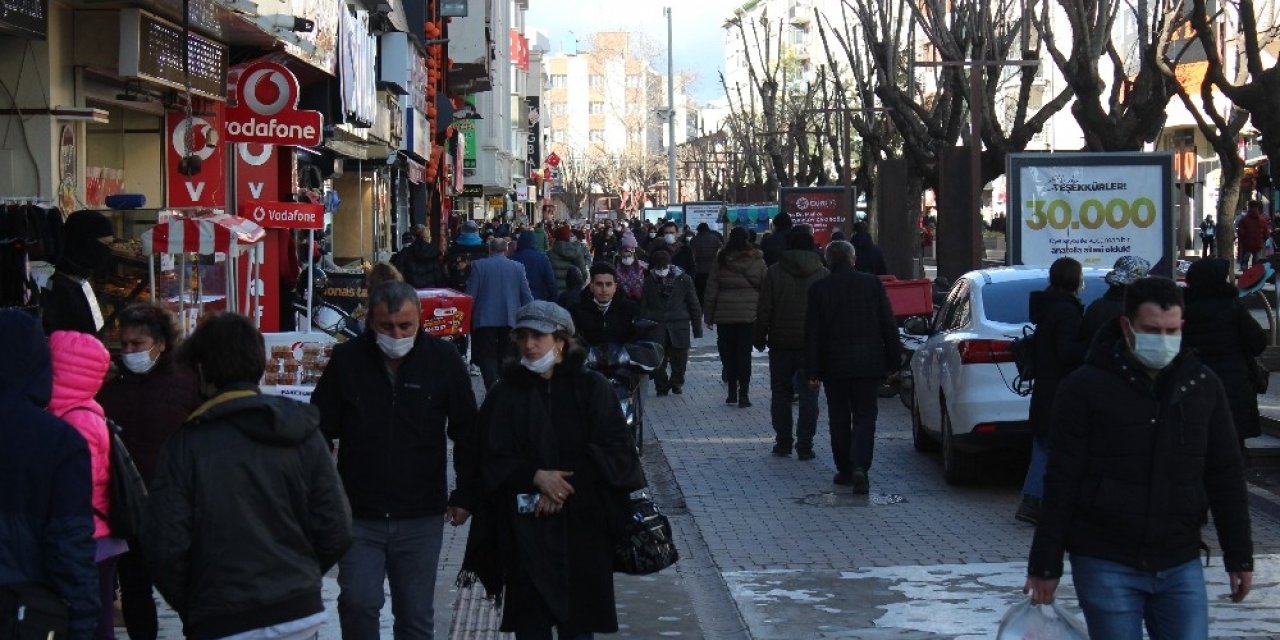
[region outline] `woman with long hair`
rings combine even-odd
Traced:
[[[718,254],[709,276],[705,293],[703,310],[707,328],[717,330],[717,344],[728,391],[726,403],[750,408],[749,387],[751,372],[751,352],[759,293],[767,271],[762,252],[750,243],[746,228],[736,227],[730,232],[728,241]]]

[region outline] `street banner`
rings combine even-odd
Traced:
[[[1173,244],[1172,175],[1172,154],[1166,153],[1027,153],[1009,155],[1008,239],[1009,263],[1047,266],[1060,257],[1073,257],[1085,267],[1111,268],[1117,258],[1128,254],[1149,260],[1153,274],[1170,276],[1176,256]]]
[[[689,202],[683,204],[684,222],[692,229],[696,229],[701,223],[705,223],[715,231],[721,228],[721,219],[724,207],[722,202],[716,201],[714,202]]]
[[[843,231],[846,238],[851,237],[852,225],[851,213],[852,207],[848,199],[849,192],[842,187],[785,187],[780,189],[779,198],[781,212],[787,212],[794,225],[807,224],[813,228],[815,242],[820,247],[826,246],[830,241],[832,234],[838,230]]]
[[[251,220],[266,228],[293,229],[304,229],[318,230],[324,228],[324,206],[319,204],[284,202],[259,201],[240,203],[240,217]]]
[[[221,103],[213,103],[208,115],[189,115],[182,111],[167,111],[165,119],[166,135],[167,206],[171,208],[218,208],[226,205],[225,173],[224,169],[223,110]]]

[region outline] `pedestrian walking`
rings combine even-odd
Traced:
[[[1261,202],[1252,199],[1248,204],[1245,216],[1239,224],[1237,239],[1240,251],[1240,269],[1244,270],[1257,263],[1263,259],[1266,242],[1271,233],[1270,222],[1263,213]]]
[[[447,274],[446,275],[448,287],[465,293],[471,262],[482,259],[488,255],[488,250],[480,236],[478,226],[472,221],[465,221],[461,227],[461,232],[450,247],[446,259]]]
[[[1203,257],[1210,257],[1214,255],[1216,251],[1216,224],[1212,214],[1206,214],[1200,225],[1200,237],[1202,245]]]
[[[569,226],[562,226],[556,230],[554,235],[555,241],[548,255],[551,264],[555,273],[558,288],[562,291],[568,290],[567,273],[570,267],[577,268],[581,277],[585,280],[588,269],[587,260],[583,252],[573,240],[574,236]]]
[[[428,229],[422,225],[415,225],[412,230],[412,242],[403,248],[391,258],[391,263],[403,276],[404,280],[416,289],[444,287],[446,278],[441,263],[441,253],[430,241]]]
[[[594,261],[610,263],[614,262],[620,248],[619,238],[615,236],[615,232],[612,226],[606,224],[600,228],[598,232],[592,236],[592,247],[594,254]]]
[[[537,301],[519,311],[513,334],[521,357],[508,363],[502,379],[486,397],[479,416],[481,497],[469,535],[459,581],[463,586],[481,582],[490,598],[501,598],[502,614],[501,631],[514,633],[517,640],[550,639],[553,626],[559,638],[590,639],[594,633],[611,633],[618,630],[613,578],[614,524],[609,518],[622,510],[615,506],[631,491],[645,486],[638,456],[612,388],[604,377],[584,366],[585,352],[574,337],[575,327],[569,314],[554,304]]]
[[[618,275],[619,285],[627,297],[637,302],[641,299],[646,274],[649,266],[647,262],[639,259],[637,255],[634,239],[630,241],[629,247],[625,236],[622,249],[619,256],[618,263],[615,268]]]
[[[142,532],[142,547],[158,589],[183,621],[183,631],[187,638],[313,638],[326,619],[321,592],[322,577],[351,544],[351,516],[314,408],[291,399],[260,394],[257,385],[265,370],[266,355],[262,336],[246,317],[224,312],[204,319],[178,352],[181,363],[195,371],[206,401],[164,445],[153,480]]]
[[[805,368],[812,388],[824,387],[827,398],[832,452],[837,472],[833,483],[852,487],[855,494],[869,493],[869,473],[872,463],[878,405],[877,390],[888,375],[896,373],[902,348],[892,310],[885,288],[878,277],[855,270],[855,250],[849,242],[840,241],[828,244],[825,254],[831,273],[810,286],[805,322]]]
[[[658,323],[656,340],[663,345],[663,357],[653,374],[657,396],[665,396],[669,393],[682,394],[691,342],[690,332],[694,338],[702,338],[702,310],[698,302],[693,280],[684,270],[671,264],[671,256],[664,249],[652,253],[650,270],[645,282],[641,300],[641,316]]]
[[[1070,552],[1074,587],[1092,638],[1141,639],[1143,623],[1151,640],[1208,638],[1208,604],[1201,561],[1202,531],[1211,509],[1233,602],[1241,602],[1251,591],[1253,564],[1249,506],[1242,461],[1226,395],[1217,376],[1181,344],[1184,307],[1181,291],[1171,279],[1145,277],[1128,286],[1122,321],[1105,327],[1092,346],[1085,364],[1064,379],[1053,405],[1049,464],[1042,512],[1029,555],[1026,587],[1033,604],[1052,603],[1063,569],[1063,554]]]
[[[618,291],[618,275],[612,266],[604,263],[596,263],[591,268],[590,283],[576,304],[569,308],[579,339],[589,347],[630,343],[638,337],[635,322],[640,314],[639,305]]]
[[[67,603],[70,616],[67,639],[88,640],[95,637],[100,608],[100,579],[95,563],[95,522],[92,499],[94,486],[89,445],[74,427],[45,410],[52,396],[53,380],[52,355],[38,320],[24,311],[0,308],[0,372],[0,531],[0,587],[33,590]],[[0,623],[12,624],[15,611],[0,611]]]
[[[536,248],[536,237],[532,231],[525,231],[520,233],[517,240],[516,249],[510,258],[524,266],[527,279],[533,299],[549,301],[555,301],[559,294],[559,290],[555,274],[549,259],[545,252]]]
[[[562,292],[556,301],[558,305],[567,310],[572,310],[583,297],[586,284],[586,279],[576,266],[570,266],[565,272],[567,288]]]
[[[775,432],[774,456],[789,456],[794,448],[800,460],[814,460],[813,443],[818,416],[818,392],[808,384],[809,378],[804,370],[805,320],[810,286],[830,274],[814,250],[815,244],[812,234],[793,231],[788,238],[788,248],[775,265],[769,267],[760,291],[757,316],[754,328],[754,346],[761,351],[768,349],[771,394],[770,403],[771,422]],[[793,432],[792,403],[798,395],[799,415]]]
[[[119,316],[121,352],[116,366],[96,398],[107,416],[121,427],[120,435],[143,479],[149,486],[154,479],[159,457],[164,445],[201,403],[194,374],[176,363],[177,335],[171,316],[164,308],[150,304],[135,304],[124,309]],[[158,620],[153,590],[155,582],[146,564],[140,540],[129,540],[129,550],[119,558],[118,573],[122,614],[130,640],[155,640],[158,633]]]
[[[713,231],[707,223],[703,222],[698,225],[696,234],[690,244],[697,269],[694,278],[696,291],[700,302],[705,304],[705,291],[710,274],[718,253],[724,245],[724,240],[720,233]]]
[[[664,222],[658,230],[657,237],[652,240],[648,248],[648,252],[651,257],[657,250],[663,250],[669,253],[671,257],[671,264],[679,268],[691,276],[696,273],[696,260],[692,250],[680,236],[678,225],[673,222]]]
[[[94,335],[73,331],[55,331],[49,339],[53,371],[53,389],[49,404],[49,411],[76,429],[89,445],[92,477],[92,500],[94,519],[95,562],[97,566],[100,608],[95,635],[96,640],[110,640],[114,639],[113,606],[117,565],[120,555],[129,549],[126,541],[112,534],[108,521],[111,506],[109,497],[111,438],[102,408],[94,399],[101,388],[110,364],[110,356],[104,345]]]
[[[1084,311],[1083,331],[1084,338],[1091,341],[1100,331],[1106,325],[1116,321],[1123,313],[1123,298],[1128,285],[1140,278],[1147,277],[1151,266],[1148,261],[1137,256],[1122,256],[1116,260],[1111,270],[1103,277],[1109,288],[1102,296],[1094,300]]]
[[[855,247],[856,257],[855,268],[859,271],[879,276],[888,274],[887,265],[880,249],[872,240],[869,227],[866,222],[861,222],[854,223],[851,244]]]
[[[501,362],[514,350],[509,338],[516,311],[533,299],[523,265],[506,256],[507,239],[495,237],[489,240],[489,258],[472,262],[467,289],[474,300],[471,326],[472,346],[472,362],[479,368],[486,389],[492,386],[500,374]]]
[[[1225,390],[1233,423],[1243,451],[1243,440],[1261,435],[1261,429],[1255,375],[1268,375],[1255,370],[1255,358],[1262,354],[1268,343],[1267,334],[1239,300],[1239,290],[1229,282],[1229,264],[1225,259],[1206,258],[1193,262],[1186,275],[1185,304],[1185,323],[1183,327],[1183,342],[1186,348],[1194,350],[1201,362],[1219,377]]]
[[[1053,401],[1063,378],[1083,363],[1092,337],[1083,330],[1083,306],[1078,298],[1084,286],[1081,264],[1072,258],[1064,257],[1056,260],[1050,267],[1048,287],[1042,291],[1033,291],[1029,298],[1029,319],[1035,326],[1035,380],[1030,401],[1029,418],[1033,433],[1031,459],[1025,476],[1021,502],[1015,513],[1016,520],[1034,524],[1038,521],[1044,488],[1044,476],[1048,458]]]
[[[751,351],[760,290],[767,270],[761,251],[750,244],[744,227],[735,227],[730,233],[728,241],[713,263],[705,296],[704,314],[707,327],[716,331],[719,356],[723,364],[728,393],[725,404],[736,404],[740,407],[750,407]]]
[[[771,266],[776,264],[788,247],[787,238],[793,226],[791,218],[785,211],[774,216],[772,223],[772,231],[761,242],[763,257],[767,265]]]
[[[45,329],[48,334],[58,330],[76,331],[95,335],[104,327],[104,317],[89,281],[93,274],[107,265],[111,254],[110,245],[114,238],[114,228],[110,220],[100,212],[92,210],[80,210],[71,214],[64,225],[62,250],[55,263],[56,269],[46,285],[41,302]]]
[[[329,439],[339,441],[337,466],[354,515],[352,548],[339,560],[339,618],[345,640],[373,640],[380,637],[379,617],[384,603],[384,583],[389,577],[396,640],[433,638],[435,580],[442,542],[444,516],[455,526],[465,523],[473,506],[471,490],[475,477],[475,399],[465,364],[452,345],[421,330],[417,293],[405,283],[388,282],[371,293],[370,331],[337,346],[311,398],[320,410],[320,427]],[[452,440],[457,489],[449,493],[447,480],[448,440]]]

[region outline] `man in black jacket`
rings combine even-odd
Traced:
[[[326,436],[339,441],[338,466],[354,515],[352,549],[340,560],[338,609],[344,640],[373,640],[380,637],[379,615],[384,603],[384,581],[390,576],[395,635],[398,640],[433,638],[435,580],[443,536],[443,515],[455,526],[465,523],[473,506],[476,462],[475,420],[476,402],[465,364],[453,346],[420,330],[420,302],[410,285],[392,281],[376,286],[370,297],[370,331],[337,347],[311,398],[320,411],[320,425]],[[447,482],[448,436],[454,443],[454,464],[459,486],[449,495]]]
[[[785,211],[774,216],[772,232],[761,241],[761,248],[765,262],[770,266],[776,263],[787,249],[787,237],[793,227],[791,217]]]
[[[855,250],[846,240],[828,244],[825,254],[832,273],[810,286],[805,322],[805,369],[814,388],[825,384],[828,407],[832,452],[837,469],[834,484],[852,486],[855,494],[869,493],[868,472],[871,466],[878,409],[878,389],[888,375],[897,371],[901,350],[896,324],[885,288],[877,276],[854,270]]]
[[[1207,599],[1200,557],[1201,529],[1212,511],[1234,602],[1241,602],[1250,592],[1253,566],[1249,511],[1241,456],[1224,391],[1218,378],[1190,352],[1181,352],[1183,300],[1176,283],[1162,278],[1142,278],[1127,288],[1122,319],[1102,329],[1084,365],[1063,380],[1054,405],[1045,499],[1030,554],[1026,587],[1034,604],[1051,603],[1063,569],[1063,552],[1071,552],[1073,583],[1093,638],[1140,638],[1144,619],[1150,638],[1208,638]]]
[[[590,268],[591,279],[587,288],[582,291],[577,303],[569,309],[579,336],[588,347],[610,344],[625,344],[637,340],[638,334],[635,324],[640,312],[638,305],[626,295],[618,295],[618,280],[616,270],[607,263],[595,263]]]
[[[181,348],[179,361],[195,370],[208,399],[164,445],[153,481],[142,534],[143,550],[159,591],[182,619],[186,637],[201,640],[254,632],[248,638],[317,632],[325,619],[321,590],[322,577],[351,544],[351,515],[313,407],[286,398],[262,395],[256,386],[266,368],[263,337],[246,317],[221,313],[205,320]]]

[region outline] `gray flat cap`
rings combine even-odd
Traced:
[[[562,331],[572,334],[576,331],[570,313],[562,307],[554,303],[546,301],[534,301],[518,309],[516,316],[516,323],[512,330],[522,328],[546,334]]]

